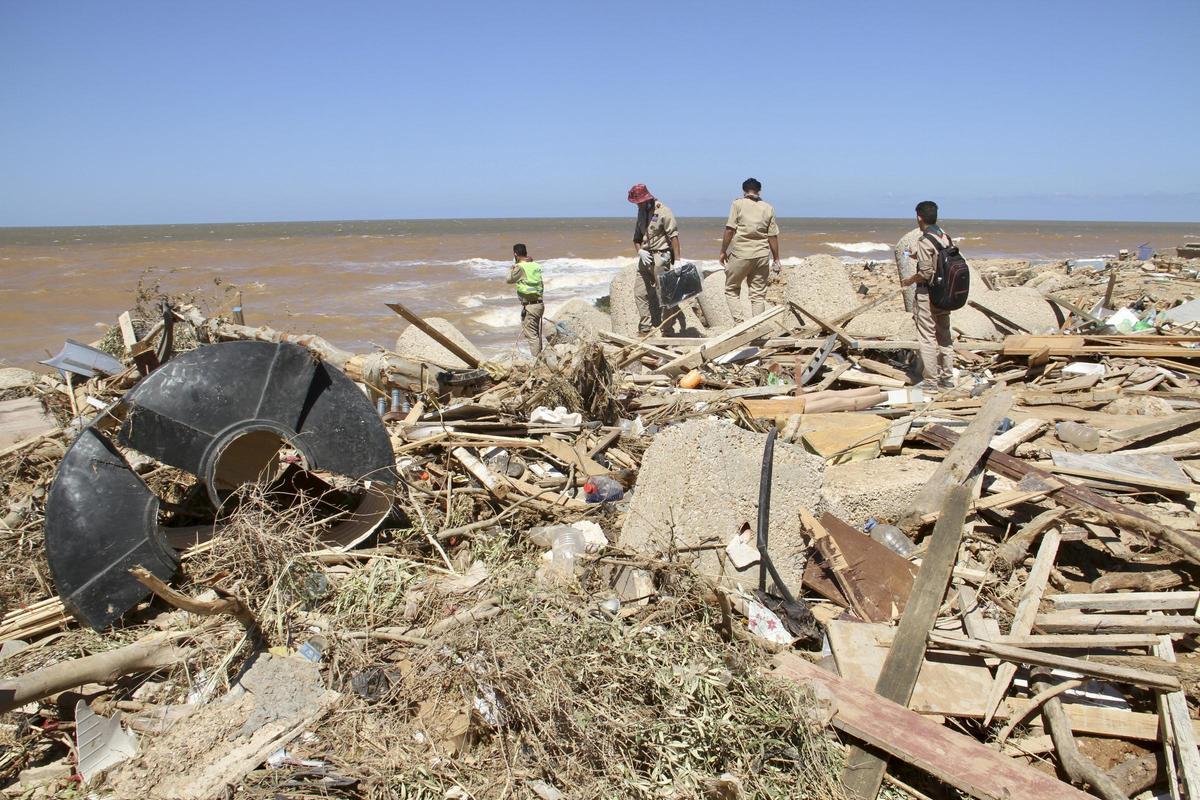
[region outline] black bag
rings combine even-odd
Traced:
[[[662,273],[659,278],[659,284],[660,306],[665,307],[673,307],[685,301],[698,295],[702,292],[702,283],[700,275],[694,263],[685,262]]]
[[[953,241],[948,245],[942,245],[935,236],[927,232],[923,236],[932,243],[938,252],[932,280],[927,284],[931,304],[940,310],[951,311],[962,308],[966,304],[969,294],[970,276],[968,264]]]

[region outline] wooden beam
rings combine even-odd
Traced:
[[[1185,797],[1189,800],[1200,800],[1200,753],[1197,749],[1197,741],[1187,703],[1186,694],[1182,691],[1172,691],[1159,696],[1158,700],[1163,723],[1163,739],[1168,750],[1174,756],[1177,769],[1181,773]],[[1169,663],[1177,662],[1170,635],[1161,635],[1155,647],[1155,655]]]
[[[765,335],[778,325],[776,318],[785,312],[784,307],[774,307],[732,328],[698,348],[675,358],[654,370],[658,373],[675,374],[685,369],[690,369],[739,348],[748,343]]]
[[[962,639],[934,633],[930,635],[930,643],[940,649],[951,649],[983,655],[991,655],[1019,664],[1052,667],[1090,676],[1159,690],[1172,691],[1180,690],[1181,686],[1177,678],[1151,671],[1112,665],[1007,645],[973,639]]]
[[[1200,600],[1200,591],[1179,591],[1177,592],[1133,592],[1116,594],[1099,593],[1058,594],[1047,597],[1056,610],[1086,610],[1111,612],[1130,611],[1163,611],[1168,610],[1193,611]]]
[[[1013,394],[1001,385],[988,391],[983,405],[922,489],[898,523],[899,527],[911,530],[920,525],[921,517],[941,507],[944,498],[951,487],[964,485],[986,451],[1000,419],[1007,413],[1013,402]]]
[[[470,368],[479,368],[480,361],[428,323],[422,318],[398,302],[385,304],[389,308],[416,327],[459,359]]]
[[[803,317],[807,317],[811,319],[824,330],[831,334],[836,335],[841,342],[851,349],[857,349],[857,342],[844,331],[841,327],[834,323],[823,320],[792,301],[788,301],[788,304],[794,314],[803,322]]]
[[[973,797],[989,800],[1096,800],[1092,796],[1076,789],[1043,772],[1009,758],[969,737],[962,735],[863,688],[856,686],[790,652],[776,656],[773,675],[804,686],[819,686],[822,694],[833,697],[836,713],[831,717],[834,727],[896,758],[906,762]]]
[[[1150,423],[1110,433],[1118,441],[1099,447],[1098,452],[1115,452],[1121,450],[1143,441],[1159,437],[1169,433],[1176,433],[1188,428],[1200,425],[1200,411],[1186,413],[1175,413]]]
[[[1034,626],[1047,633],[1152,633],[1157,634],[1170,633],[1191,634],[1200,633],[1200,624],[1193,616],[1109,614],[1090,614],[1075,612],[1052,612],[1037,615]]]
[[[1050,529],[1043,535],[1037,556],[1028,576],[1009,631],[1010,635],[1023,636],[1031,633],[1045,587],[1056,558],[1062,535],[1057,529]],[[998,667],[986,705],[984,724],[989,725],[996,709],[1006,695],[1018,666],[1011,662],[1005,662]]]
[[[1002,635],[988,640],[997,643],[1032,649],[1116,649],[1152,647],[1157,641],[1157,636],[1153,634],[1029,634],[1020,636],[1012,635]],[[972,635],[972,638],[984,638]]]
[[[1004,433],[995,435],[988,446],[995,452],[1010,454],[1019,445],[1036,437],[1049,425],[1048,421],[1036,419],[1026,419]]]
[[[972,494],[970,487],[960,485],[953,488],[943,501],[942,513],[934,529],[929,547],[913,585],[910,595],[875,688],[879,696],[904,706],[910,701],[925,654],[928,638],[947,590],[962,538],[963,524]],[[845,787],[859,797],[874,800],[882,783],[887,762],[872,752],[858,747],[850,749],[842,776]]]

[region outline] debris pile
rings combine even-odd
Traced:
[[[70,341],[49,373],[0,370],[1,553],[0,782],[15,796],[145,798],[833,797],[979,797],[1200,796],[1196,639],[1200,601],[1200,354],[1194,261],[976,262],[971,305],[953,318],[959,367],[955,389],[930,397],[916,387],[916,343],[890,266],[812,256],[773,279],[766,312],[734,325],[719,272],[648,336],[636,336],[631,271],[613,280],[611,320],[595,309],[564,306],[542,357],[490,360],[449,324],[388,304],[409,323],[392,352],[348,353],[315,335],[275,331],[177,299],[123,315],[100,351]]]

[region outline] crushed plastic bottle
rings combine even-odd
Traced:
[[[908,558],[917,548],[910,538],[894,525],[883,523],[879,523],[872,517],[864,527],[865,532],[869,534],[874,540],[884,545],[904,558]]]
[[[588,479],[584,486],[586,502],[593,503],[611,502],[621,500],[624,495],[624,490],[621,484],[612,478],[605,476],[597,476]]]
[[[318,663],[322,660],[323,653],[329,642],[323,634],[315,634],[298,649],[297,653],[311,662]]]
[[[1095,428],[1071,421],[1062,421],[1055,424],[1056,437],[1061,441],[1073,445],[1082,451],[1093,451],[1098,448],[1100,441],[1099,433]]]
[[[586,546],[583,534],[579,531],[569,527],[564,527],[556,536],[553,542],[551,550],[551,560],[546,569],[546,578],[566,580],[571,578],[575,575],[579,556],[585,552]]]

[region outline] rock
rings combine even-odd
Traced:
[[[698,300],[706,318],[711,333],[721,333],[732,327],[734,323],[724,291],[726,274],[723,270],[718,270],[703,279],[703,291]],[[750,316],[750,308],[748,286],[743,282],[740,299],[742,317],[747,320]]]
[[[1165,399],[1148,395],[1125,395],[1110,403],[1105,409],[1106,413],[1125,416],[1131,415],[1160,416],[1167,416],[1175,413],[1173,406]]]
[[[610,300],[612,331],[627,336],[637,336],[639,316],[634,298],[635,281],[640,280],[637,265],[633,264],[622,269],[613,279],[610,285]],[[708,329],[695,310],[697,298],[683,302],[682,331],[678,319],[664,330],[664,335],[699,336],[709,336]]]
[[[831,466],[826,469],[824,485],[821,491],[822,500],[828,511],[859,530],[868,518],[874,517],[878,520],[894,521],[904,513],[938,466],[938,462],[912,456],[884,456],[870,460],[857,461]]]
[[[415,326],[410,325],[399,336],[394,350],[396,354],[415,361],[430,363],[445,368],[466,368],[466,364]],[[454,342],[467,352],[481,360],[484,356],[475,345],[451,323],[441,317],[427,317],[425,322]]]
[[[1055,314],[1055,308],[1037,289],[1023,286],[1003,289],[988,293],[983,297],[973,299],[990,309],[1025,328],[1034,334],[1056,333],[1063,321]]]
[[[645,552],[662,552],[672,548],[729,542],[745,522],[756,529],[759,484],[766,435],[750,432],[729,423],[703,419],[695,419],[659,432],[645,453],[620,539],[621,546]],[[804,507],[819,515],[825,508],[820,493],[825,461],[796,445],[777,441],[775,448],[769,538],[769,552],[784,581],[793,592],[797,592],[807,555],[807,537],[799,524],[799,510]],[[721,564],[714,550],[689,554],[700,573],[715,578],[722,577]],[[757,584],[757,565],[738,572],[730,564],[725,580],[750,588]]]
[[[610,331],[614,328],[610,315],[597,309],[594,305],[584,300],[576,298],[565,302],[549,317],[556,322],[567,327],[577,337],[595,339],[599,331]]]
[[[69,780],[75,770],[66,759],[37,767],[32,767],[19,771],[18,782],[22,790],[27,790],[45,785]]]
[[[798,265],[784,267],[785,278],[784,299],[796,303],[805,309],[819,315],[828,322],[862,304],[851,283],[846,265],[837,257],[823,254],[805,257]]]
[[[5,390],[24,387],[36,383],[37,379],[37,375],[29,370],[18,368],[0,368],[0,390]]]
[[[917,337],[916,327],[911,313],[904,311],[881,311],[873,309],[857,316],[847,324],[846,331],[855,338],[915,341]]]
[[[992,322],[986,315],[974,308],[968,305],[951,313],[951,327],[955,336],[970,339],[988,341],[999,339],[1000,335]],[[975,289],[972,287],[972,299],[976,299]]]

